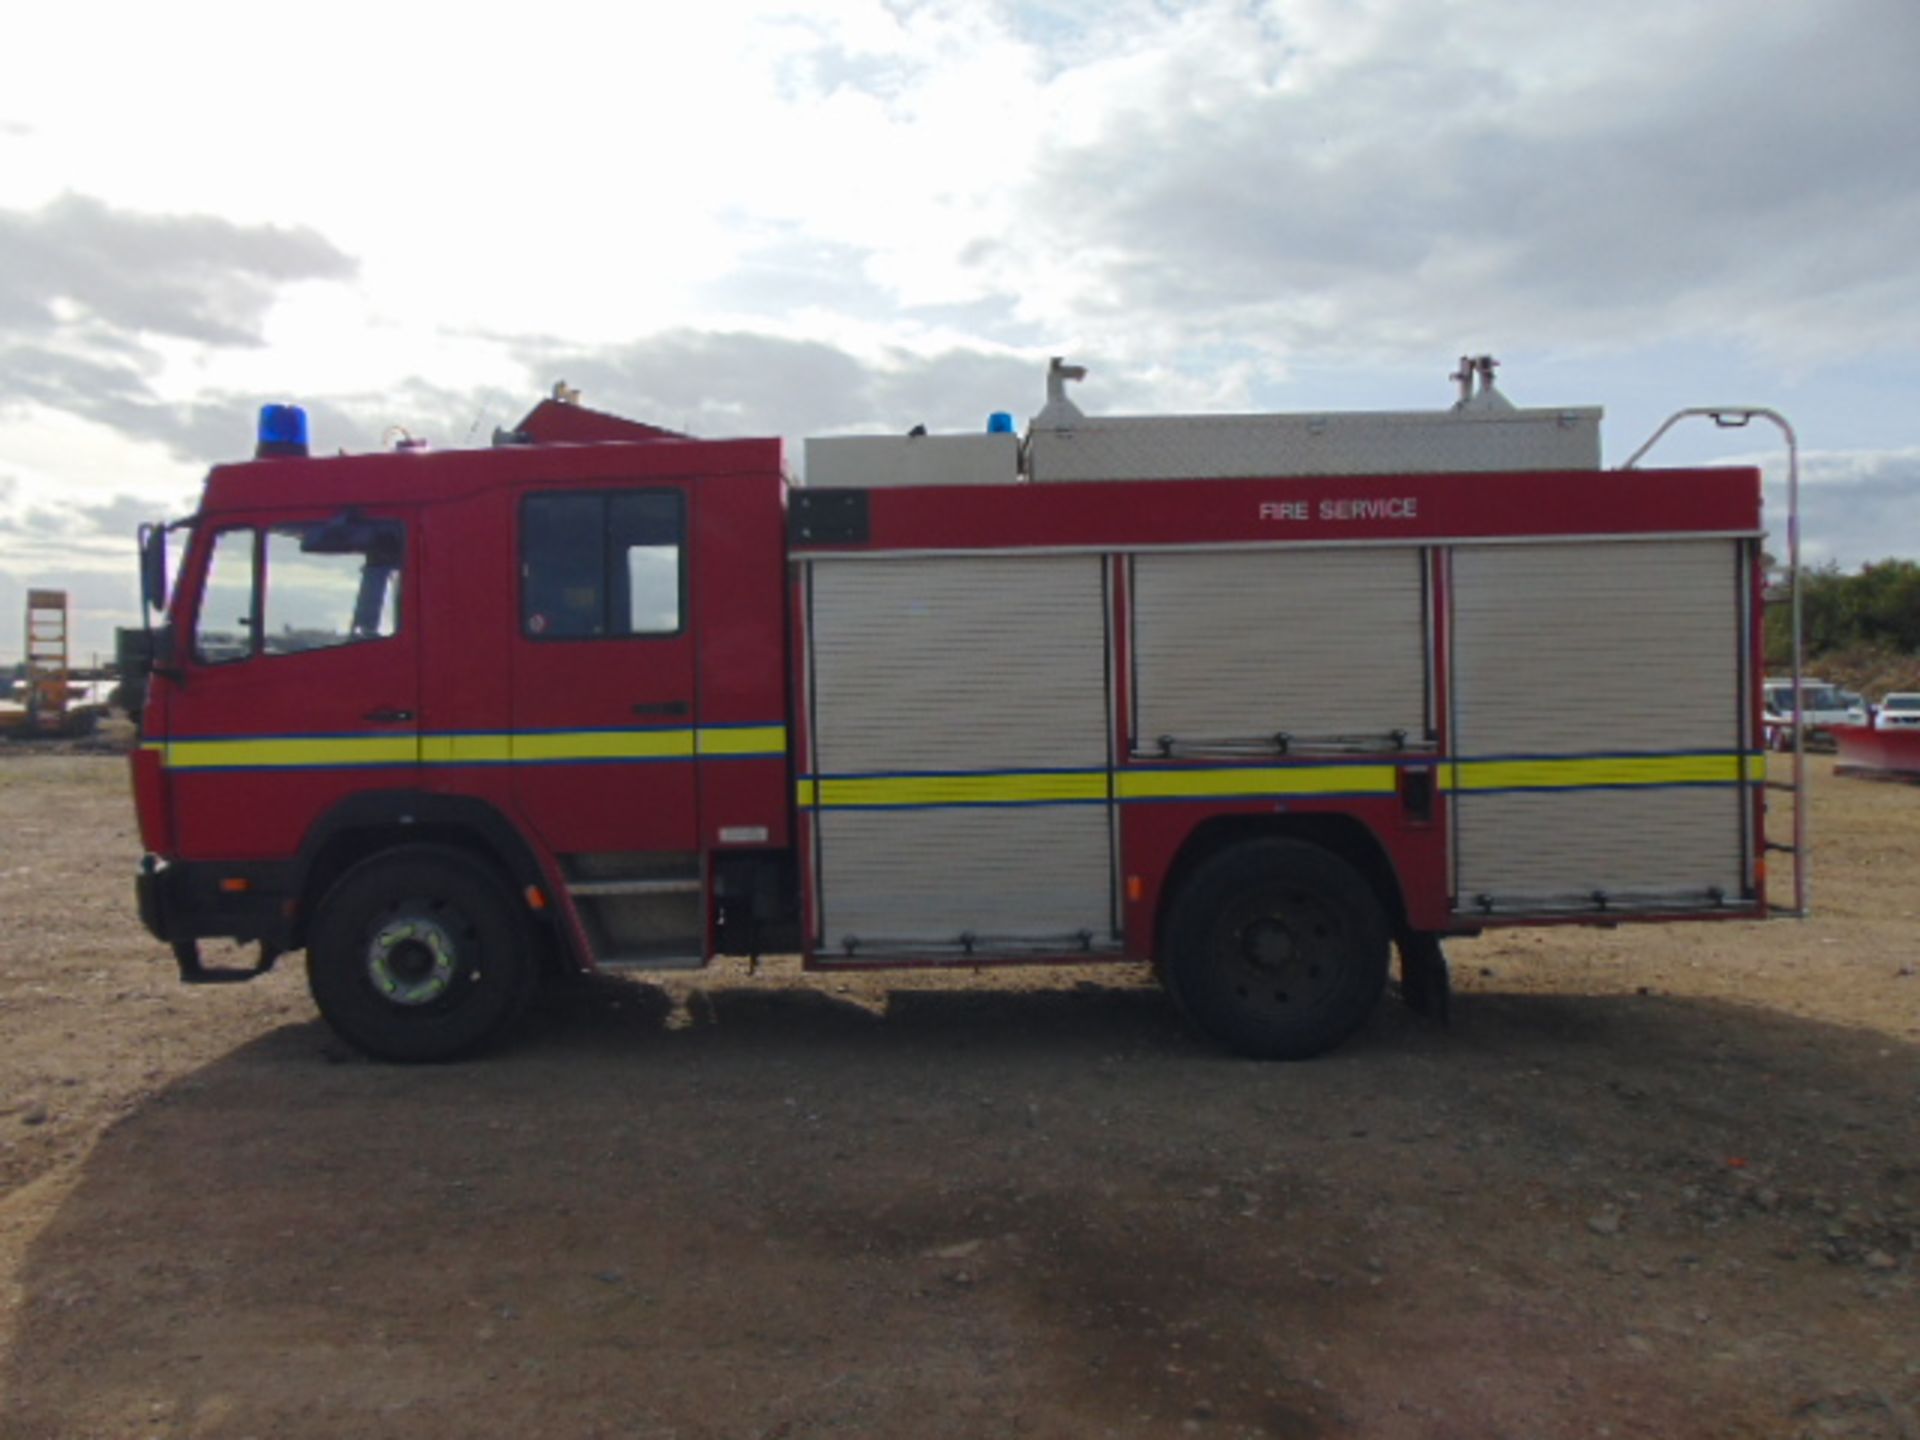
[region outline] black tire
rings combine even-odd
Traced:
[[[1162,977],[1180,1007],[1201,1031],[1238,1054],[1265,1059],[1305,1059],[1334,1048],[1363,1023],[1379,999],[1386,980],[1390,941],[1389,927],[1370,885],[1347,862],[1315,845],[1286,839],[1267,839],[1238,844],[1203,863],[1181,889],[1168,916]]]
[[[409,1063],[442,1061],[471,1053],[499,1037],[519,1017],[533,990],[536,974],[529,931],[504,882],[480,862],[454,849],[413,845],[377,854],[349,870],[325,895],[309,933],[308,970],[310,990],[326,1022],[348,1043],[376,1058]]]

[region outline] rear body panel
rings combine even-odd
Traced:
[[[1283,826],[1371,846],[1405,928],[1443,933],[1492,925],[1751,916],[1764,912],[1754,602],[1760,487],[1752,470],[1604,474],[1484,474],[872,489],[863,493],[864,535],[795,539],[796,692],[804,696],[799,791],[808,941],[817,964],[975,963],[994,958],[1152,957],[1169,878],[1220,827]]]

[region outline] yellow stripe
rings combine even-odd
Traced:
[[[181,740],[168,744],[148,743],[173,768],[297,768],[409,763],[444,765],[692,758],[696,755],[720,758],[785,755],[787,731],[781,725],[701,729],[460,734],[388,735],[297,738],[275,737],[220,740]]]
[[[1106,801],[1110,793],[1108,772],[990,773],[946,776],[821,777],[797,782],[797,801],[804,808],[1034,804]],[[1120,799],[1210,798],[1328,794],[1392,794],[1396,785],[1394,767],[1375,764],[1287,767],[1188,768],[1113,772],[1110,780]]]
[[[1436,762],[1443,786],[1456,791],[1734,783],[1765,778],[1765,756],[1698,755]],[[1042,774],[994,773],[952,776],[822,777],[797,781],[797,801],[802,808],[918,806],[1096,801],[1106,798],[1105,777],[1102,773]],[[1113,795],[1121,801],[1331,795],[1392,795],[1398,788],[1397,765],[1338,764],[1270,767],[1177,767],[1119,770],[1112,774]]]
[[[1207,769],[1177,768],[1121,771],[1116,774],[1117,795],[1124,800],[1175,798],[1210,798],[1331,794],[1393,794],[1397,784],[1395,767],[1388,765],[1312,765],[1308,766]]]
[[[992,773],[949,776],[823,777],[814,782],[816,803],[822,807],[929,806],[1105,801],[1108,793],[1106,772],[1047,774]]]
[[[1449,789],[1465,792],[1471,791],[1697,784],[1734,784],[1754,777],[1753,758],[1730,753],[1715,755],[1647,756],[1591,758],[1456,761]],[[1760,778],[1764,778],[1764,759],[1760,759]]]
[[[784,755],[786,748],[786,729],[781,726],[743,726],[698,730],[696,740],[698,753],[703,756],[725,756]]]
[[[342,767],[420,763],[439,765],[724,757],[785,754],[784,726],[728,728],[461,735],[447,734],[193,740],[144,744],[174,769]],[[1439,762],[1441,784],[1455,792],[1756,782],[1766,779],[1765,755],[1721,754]],[[1107,772],[1042,773],[992,772],[968,775],[829,778],[798,781],[797,800],[802,807],[905,806],[1089,802],[1108,798]],[[1355,764],[1269,767],[1175,767],[1116,771],[1111,778],[1115,797],[1130,800],[1395,793],[1396,766]]]
[[[512,736],[507,734],[445,734],[441,735],[422,735],[421,740],[421,760],[427,764],[471,764],[502,763],[512,760]]]
[[[511,736],[512,759],[517,762],[626,759],[690,758],[694,752],[694,731],[672,730],[586,732],[518,733]]]
[[[405,735],[288,739],[278,738],[175,741],[167,746],[166,763],[172,769],[240,768],[294,768],[415,763],[420,749],[416,737]]]

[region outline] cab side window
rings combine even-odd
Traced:
[[[250,528],[224,530],[215,534],[196,615],[193,650],[195,659],[204,664],[221,664],[244,659],[251,655],[255,625],[256,532]]]
[[[676,490],[531,495],[523,502],[521,533],[521,600],[523,633],[534,639],[556,639],[675,635],[683,630],[685,602],[685,522],[683,498]]]
[[[195,624],[194,655],[203,664],[230,663],[256,654],[285,655],[387,638],[398,633],[401,566],[405,533],[399,523],[348,515],[321,522],[277,524],[262,532],[252,527],[224,530],[215,535]]]
[[[261,645],[266,654],[287,654],[391,637],[398,631],[401,545],[400,526],[387,522],[334,522],[313,525],[278,525],[267,531]]]

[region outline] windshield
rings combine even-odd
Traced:
[[[1895,694],[1885,697],[1882,708],[1890,711],[1913,712],[1920,711],[1920,694]]]

